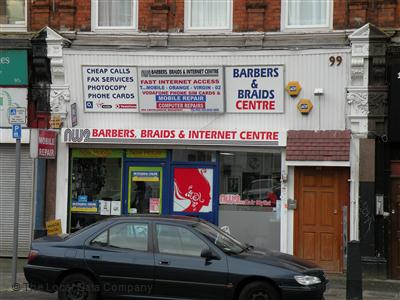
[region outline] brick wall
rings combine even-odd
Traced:
[[[29,18],[30,30],[36,31],[47,25],[55,29],[85,31],[90,30],[91,18],[91,0],[53,0],[34,0],[28,1],[31,14]],[[334,0],[333,19],[334,29],[342,29],[357,28],[369,22],[381,27],[387,28],[400,26],[400,3],[395,0]],[[271,32],[280,30],[281,10],[281,0],[233,0],[233,32],[257,31]],[[139,0],[138,31],[149,32],[182,32],[184,28],[184,0]]]

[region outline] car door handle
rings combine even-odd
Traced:
[[[159,265],[169,265],[170,263],[170,262],[165,260],[161,260],[160,262],[159,260]]]
[[[95,259],[100,259],[100,256],[96,255],[93,255],[92,258]]]

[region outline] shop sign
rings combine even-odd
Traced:
[[[199,168],[176,168],[174,170],[174,201],[173,208],[174,212],[212,212],[213,179],[213,169]]]
[[[0,86],[19,86],[28,84],[28,78],[27,55],[27,50],[0,50]]]
[[[154,182],[159,182],[160,180],[160,172],[156,171],[133,171],[132,174],[132,181]]]
[[[58,235],[62,234],[61,220],[60,219],[56,219],[56,220],[47,221],[46,224],[47,235],[50,236],[54,235]]]
[[[98,211],[98,202],[96,201],[88,201],[84,202],[80,201],[72,201],[71,208],[71,212],[76,212],[93,213],[97,213]]]
[[[56,157],[57,132],[48,130],[39,130],[38,143],[38,158],[49,159],[55,159]]]
[[[82,66],[82,72],[84,95],[84,106],[85,112],[138,112],[137,87],[137,68],[128,66]]]
[[[28,90],[25,88],[0,88],[0,127],[9,127],[10,124],[26,124],[26,114],[27,104]],[[14,109],[14,113],[12,115],[11,109]]]
[[[166,150],[152,149],[127,149],[126,152],[126,157],[129,158],[155,158],[162,159],[167,157],[167,152]]]
[[[215,130],[209,129],[205,130],[191,129],[111,129],[89,128],[62,128],[62,141],[65,143],[82,143],[141,144],[163,144],[177,143],[211,145],[238,145],[273,146],[286,146],[286,133],[272,130]]]
[[[284,66],[280,65],[272,65],[270,66],[247,66],[225,67],[227,99],[227,112],[240,113],[284,113]]]
[[[255,206],[270,207],[274,207],[273,201],[269,200],[256,200],[244,199],[242,200],[240,195],[236,194],[221,194],[220,197],[219,202],[220,204],[229,205],[236,205]]]
[[[219,113],[224,112],[223,67],[182,67],[166,68],[159,67],[155,68],[139,68],[139,92],[140,112],[209,112]]]
[[[75,159],[75,157],[84,158],[121,158],[122,156],[122,150],[114,149],[73,149],[72,151],[72,155]]]

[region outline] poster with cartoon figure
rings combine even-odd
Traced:
[[[174,168],[174,212],[183,212],[192,213],[201,212],[203,213],[212,212],[213,177],[213,169],[201,168]]]

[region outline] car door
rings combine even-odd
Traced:
[[[85,260],[88,266],[98,277],[100,281],[102,290],[104,294],[137,296],[151,296],[153,291],[154,277],[154,256],[152,243],[151,224],[147,222],[136,221],[134,222],[122,222],[114,224],[101,232],[87,241],[85,249]]]
[[[200,299],[226,299],[227,285],[228,276],[227,263],[225,255],[221,254],[219,259],[207,260],[199,255],[204,248],[212,249],[215,248],[204,239],[198,235],[188,226],[181,226],[169,223],[155,223],[153,238],[155,239],[155,296],[159,296],[171,298]],[[219,251],[215,249],[212,251]]]

